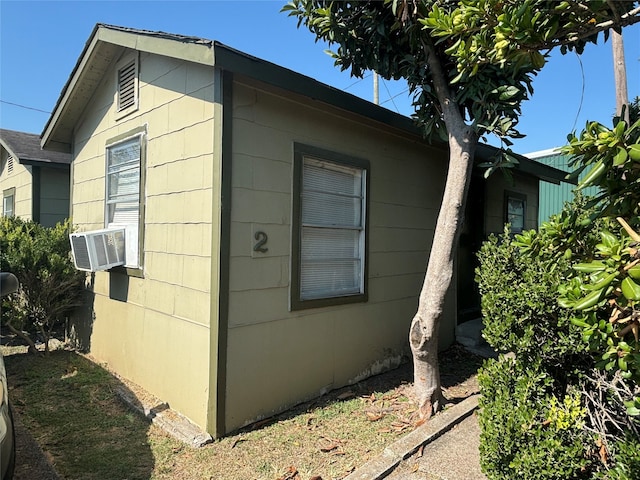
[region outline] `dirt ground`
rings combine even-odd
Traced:
[[[392,371],[365,380],[356,384],[329,393],[322,397],[298,406],[289,411],[260,423],[271,424],[304,413],[312,408],[346,398],[357,397],[362,398],[361,414],[376,424],[378,418],[390,413],[399,419],[386,429],[395,436],[407,433],[415,427],[415,409],[411,403],[402,398],[411,396],[412,378],[412,365],[408,363]],[[477,379],[477,371],[484,359],[469,352],[459,345],[455,345],[440,354],[440,371],[444,396],[449,401],[455,403],[479,391]],[[47,480],[59,480],[47,457],[47,453],[42,451],[37,443],[18,419],[17,424],[18,445],[17,456],[17,468],[14,480],[38,479]],[[375,398],[372,392],[386,392],[384,401]],[[137,392],[135,386],[131,385],[131,391],[142,400],[145,392]],[[261,428],[261,424],[247,427],[247,431]],[[21,348],[4,346],[5,349]],[[188,475],[183,478],[196,478]],[[356,460],[354,468],[360,463]],[[8,341],[5,336],[2,343]]]
[[[14,426],[16,433],[16,468],[14,474],[13,480],[59,480],[59,477],[52,466],[49,460],[29,431],[24,426],[18,414],[14,414]]]

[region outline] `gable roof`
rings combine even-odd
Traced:
[[[42,148],[70,152],[74,125],[113,61],[127,48],[217,67],[306,97],[345,111],[356,114],[422,139],[422,133],[412,119],[353,95],[320,82],[312,78],[231,48],[219,42],[203,38],[123,27],[98,23],[94,28],[70,76],[42,133]],[[517,168],[521,171],[555,183],[564,182],[565,172],[540,164],[520,155],[515,155],[520,163]],[[476,156],[482,161],[496,154],[498,148],[480,144]]]
[[[26,165],[33,165],[57,167],[62,167],[69,166],[71,162],[71,155],[67,153],[43,150],[40,144],[40,137],[35,134],[4,129],[0,129],[0,145],[21,164]]]

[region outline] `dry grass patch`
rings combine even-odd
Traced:
[[[14,353],[5,358],[11,387],[10,396],[23,421],[55,463],[56,468],[64,479],[152,479],[307,480],[318,477],[326,480],[342,478],[378,454],[388,445],[416,426],[415,408],[409,398],[411,369],[407,366],[336,391],[199,449],[192,448],[174,439],[158,427],[130,410],[115,393],[124,387],[136,394],[137,387],[123,382],[85,357],[69,351],[59,351],[46,358]],[[443,385],[451,398],[463,398],[478,390],[474,377],[481,360],[455,347],[442,356]]]

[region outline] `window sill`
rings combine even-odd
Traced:
[[[131,267],[117,266],[119,267],[114,267],[108,270],[110,272],[122,274],[131,277],[140,278],[144,278],[144,271],[142,267],[136,267],[138,268]]]
[[[343,305],[355,303],[366,303],[368,300],[368,293],[351,295],[336,297],[312,299],[309,300],[291,299],[290,311],[296,311],[309,309]]]

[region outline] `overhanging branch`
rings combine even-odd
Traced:
[[[585,39],[611,28],[618,27],[625,27],[640,22],[640,6],[620,16],[619,19],[613,19],[598,23],[586,28],[579,32],[571,33],[567,32],[567,37],[564,39],[562,34],[556,36],[554,40],[535,45],[531,45],[531,47],[540,50],[550,49],[559,46],[574,43]]]

